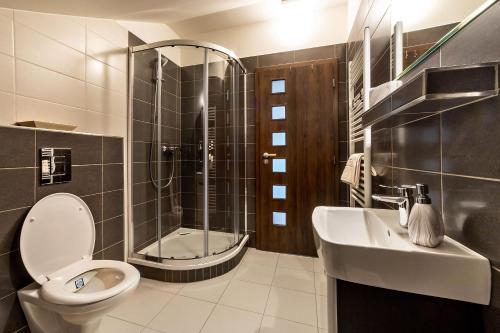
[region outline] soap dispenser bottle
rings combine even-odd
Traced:
[[[424,184],[416,184],[417,196],[409,217],[408,228],[409,237],[410,241],[418,245],[429,247],[436,247],[441,243],[444,237],[444,224],[440,213],[432,206],[430,197],[428,195],[428,186]]]

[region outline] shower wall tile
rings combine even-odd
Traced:
[[[120,245],[123,253],[124,228],[123,173],[123,138],[77,134],[73,133],[8,127],[0,127],[0,139],[5,142],[13,141],[0,152],[0,161],[4,161],[0,166],[0,272],[0,313],[10,312],[9,317],[0,318],[0,331],[9,332],[22,328],[25,324],[22,311],[18,313],[18,307],[16,291],[32,282],[24,267],[19,250],[19,241],[21,229],[28,211],[39,200],[47,195],[59,192],[67,192],[80,196],[89,207],[94,219],[96,234],[94,257],[98,259],[105,257],[120,259],[119,253]],[[39,157],[41,147],[57,147],[72,148],[72,180],[66,183],[40,186],[39,181]],[[13,152],[10,146],[16,146],[16,151],[13,159]],[[113,192],[106,192],[111,188]]]

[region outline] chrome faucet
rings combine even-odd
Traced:
[[[399,196],[394,196],[378,195],[376,194],[372,195],[372,199],[378,201],[389,203],[393,203],[397,204],[399,208],[400,218],[399,222],[402,227],[407,228],[409,215],[414,203],[413,193],[413,189],[416,186],[410,186],[406,185],[400,186],[389,186],[379,185],[380,187],[387,188],[392,188],[397,190]]]

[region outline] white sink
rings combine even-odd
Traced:
[[[392,210],[331,207],[316,207],[312,216],[314,235],[318,254],[324,265],[326,272],[329,277],[372,286],[482,304],[489,304],[490,298],[491,277],[490,264],[487,259],[449,237],[445,237],[443,243],[436,248],[428,248],[415,245],[409,241],[407,230],[399,226],[399,212]]]

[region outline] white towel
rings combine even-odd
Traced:
[[[344,169],[341,177],[341,181],[348,184],[353,186],[356,189],[359,185],[361,174],[361,165],[363,156],[362,152],[357,154],[352,154],[349,158]]]

